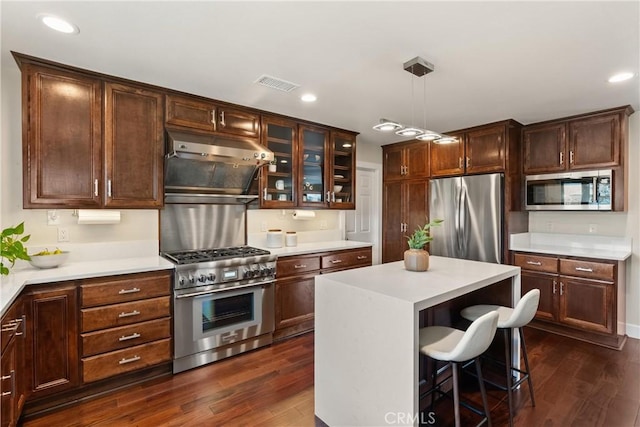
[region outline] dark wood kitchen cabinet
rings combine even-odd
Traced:
[[[430,175],[430,143],[427,141],[412,141],[407,143],[399,143],[383,146],[383,180],[386,181],[403,179],[422,178],[428,178]]]
[[[314,303],[315,277],[319,274],[372,265],[372,251],[371,247],[334,251],[313,253],[304,255],[280,256],[277,262],[277,280],[275,286],[275,323],[274,340],[283,339],[313,330],[314,326]]]
[[[617,108],[528,125],[523,128],[523,170],[525,174],[535,174],[587,169],[616,168],[623,165],[628,137],[628,117],[633,111],[629,105]]]
[[[60,284],[44,285],[28,287],[25,297],[25,311],[27,322],[27,329],[28,343],[25,357],[27,386],[27,399],[37,399],[74,388],[80,384],[78,350],[78,333],[77,324],[78,314],[76,285],[74,281]]]
[[[107,183],[104,206],[111,208],[154,208],[163,206],[163,144],[164,140],[163,111],[163,96],[159,93],[136,87],[106,82],[105,87],[105,121],[104,138],[105,146],[104,157]]]
[[[97,78],[25,63],[22,70],[23,148],[23,208],[69,207],[86,208],[96,208],[101,206],[102,198],[98,191],[99,184],[102,180],[102,81]]]
[[[252,110],[221,105],[211,100],[199,97],[169,94],[166,97],[166,125],[176,126],[210,132],[216,132],[254,138],[258,138],[260,133],[260,115]]]
[[[88,383],[166,362],[171,359],[171,310],[170,305],[171,277],[169,272],[154,272],[84,280],[80,286],[81,369],[83,382]]]
[[[288,119],[262,115],[262,144],[274,152],[275,159],[274,164],[261,169],[260,184],[261,192],[260,203],[261,208],[288,208],[295,207],[298,193],[297,180],[299,166],[297,160],[298,153],[297,136],[297,122]]]
[[[382,263],[402,260],[404,251],[408,249],[406,236],[412,233],[414,229],[425,224],[429,214],[429,179],[422,180],[390,181],[383,182],[383,225],[382,248]]]
[[[24,363],[25,339],[25,318],[23,311],[22,299],[18,298],[7,310],[1,321],[1,337],[2,344],[0,360],[0,426],[16,426],[25,400],[24,376],[25,374]]]
[[[519,150],[519,134],[521,125],[513,120],[509,120],[462,130],[445,133],[456,138],[456,141],[441,143],[434,140],[431,144],[431,177],[484,173],[503,172],[508,169],[507,160],[509,154],[517,159],[518,152],[510,153],[515,150]]]
[[[612,348],[620,349],[627,337],[623,333],[618,334],[618,309],[624,310],[624,303],[620,304],[619,298],[624,302],[624,278],[618,275],[618,271],[624,271],[624,263],[615,261],[533,254],[527,253],[515,253],[514,264],[522,268],[521,290],[523,295],[530,290],[536,288],[541,292],[539,307],[534,320],[530,325],[537,328],[569,336]]]
[[[131,85],[110,82],[99,76],[79,71],[73,68],[51,63],[46,64],[25,56],[14,54],[22,70],[23,132],[23,207],[28,208],[155,208],[163,205],[163,97],[161,93]]]

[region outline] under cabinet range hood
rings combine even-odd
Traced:
[[[274,153],[257,142],[249,139],[213,136],[172,130],[168,130],[168,153],[165,159],[165,203],[247,203],[258,198],[258,194],[249,194],[259,168],[274,160]]]

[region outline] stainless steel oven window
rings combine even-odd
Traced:
[[[262,296],[263,290],[260,285],[252,288],[233,291],[218,292],[211,295],[196,296],[193,300],[193,341],[216,335],[220,335],[225,333],[258,325],[262,322]]]

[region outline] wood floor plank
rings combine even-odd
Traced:
[[[107,427],[119,426],[162,427],[258,426],[263,427],[314,426],[313,360],[315,336],[309,333],[270,346],[171,376],[157,379],[84,402],[41,417],[22,421],[24,427]],[[640,426],[640,340],[629,339],[622,351],[611,350],[534,329],[525,329],[537,405],[532,408],[527,383],[514,393],[516,410],[515,423],[516,427],[625,427]],[[493,425],[499,427],[508,426],[508,410],[505,392],[489,388],[488,393]],[[451,402],[443,402],[438,409],[438,425],[453,425],[453,412]],[[476,381],[472,380],[462,388],[466,398],[477,404],[480,400]],[[479,419],[462,409],[463,423],[475,423]]]

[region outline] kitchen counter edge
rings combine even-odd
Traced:
[[[300,243],[296,246],[292,247],[287,247],[275,248],[263,247],[263,249],[267,250],[279,257],[283,257],[308,254],[314,253],[362,248],[372,247],[372,243],[346,240],[339,240],[337,241],[329,241],[309,243]]]
[[[546,254],[618,261],[625,261],[632,255],[632,242],[630,238],[562,234],[540,233],[511,234],[509,249],[514,252],[522,252]]]
[[[37,269],[33,267],[12,270],[9,275],[0,277],[0,316],[4,315],[6,311],[25,287],[31,285],[36,285],[107,276],[173,269],[175,265],[159,256],[144,257],[123,259],[114,259],[98,261],[68,263],[57,268],[47,269]]]

